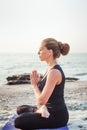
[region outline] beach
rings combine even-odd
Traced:
[[[69,119],[68,126],[70,130],[87,130],[87,81],[76,81],[72,82],[70,81],[65,83],[65,101],[67,105],[69,112]],[[16,108],[21,105],[27,104],[31,104],[32,105],[36,104],[32,87],[30,84],[24,84],[20,85],[1,85],[0,88],[0,130],[1,130],[4,125],[9,119],[16,111]]]

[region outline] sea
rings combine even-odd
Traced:
[[[45,73],[48,67],[46,63],[41,61],[40,60],[38,56],[38,54],[34,53],[0,53],[0,85],[2,84],[6,84],[7,80],[5,79],[9,76],[24,74],[28,74],[32,72],[32,70],[36,70],[39,72],[37,73],[43,74]],[[71,53],[65,56],[61,56],[58,60],[58,64],[60,64],[64,72],[66,77],[70,77],[73,78],[71,77],[78,78],[80,80],[87,80],[87,53]]]

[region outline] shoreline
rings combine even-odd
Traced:
[[[85,81],[81,81],[80,80],[71,82],[70,81],[65,83],[65,101],[69,111],[70,116],[68,124],[70,130],[87,130],[87,114],[86,116],[87,110],[87,80]],[[0,85],[0,123],[0,130],[3,126],[16,110],[17,107],[21,105],[28,104],[34,105],[35,104],[35,100],[33,90],[31,85],[29,84],[22,84],[20,85]]]

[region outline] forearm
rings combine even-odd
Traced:
[[[33,87],[36,98],[37,102],[37,106],[38,108],[36,112],[41,114],[42,117],[47,118],[51,115],[50,114],[46,106],[44,105],[46,104],[41,104],[39,100],[40,98],[41,93],[37,85],[35,87],[34,85],[34,89]]]
[[[37,85],[33,85],[33,88],[34,92],[37,102],[37,104],[40,104],[39,100],[41,93],[41,92],[38,87]]]
[[[40,78],[38,74],[37,75],[37,71],[32,71],[31,76],[30,74],[31,84],[33,88],[34,92],[37,102],[37,104],[42,105],[44,105],[43,100],[42,93],[38,87],[38,83],[40,80]]]

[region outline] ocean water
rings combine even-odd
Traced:
[[[47,66],[45,62],[41,62],[39,59],[38,55],[34,53],[20,53],[22,54],[18,53],[17,54],[15,53],[0,53],[0,84],[6,84],[6,78],[9,76],[21,74],[27,73],[31,73],[31,71],[35,69],[36,71],[37,69],[38,73],[44,74],[46,72],[47,68]],[[60,64],[63,69],[65,73],[65,76],[68,77],[72,77],[79,78],[79,80],[87,80],[87,53],[74,53],[70,54],[66,56],[62,56],[58,59],[58,63]]]

